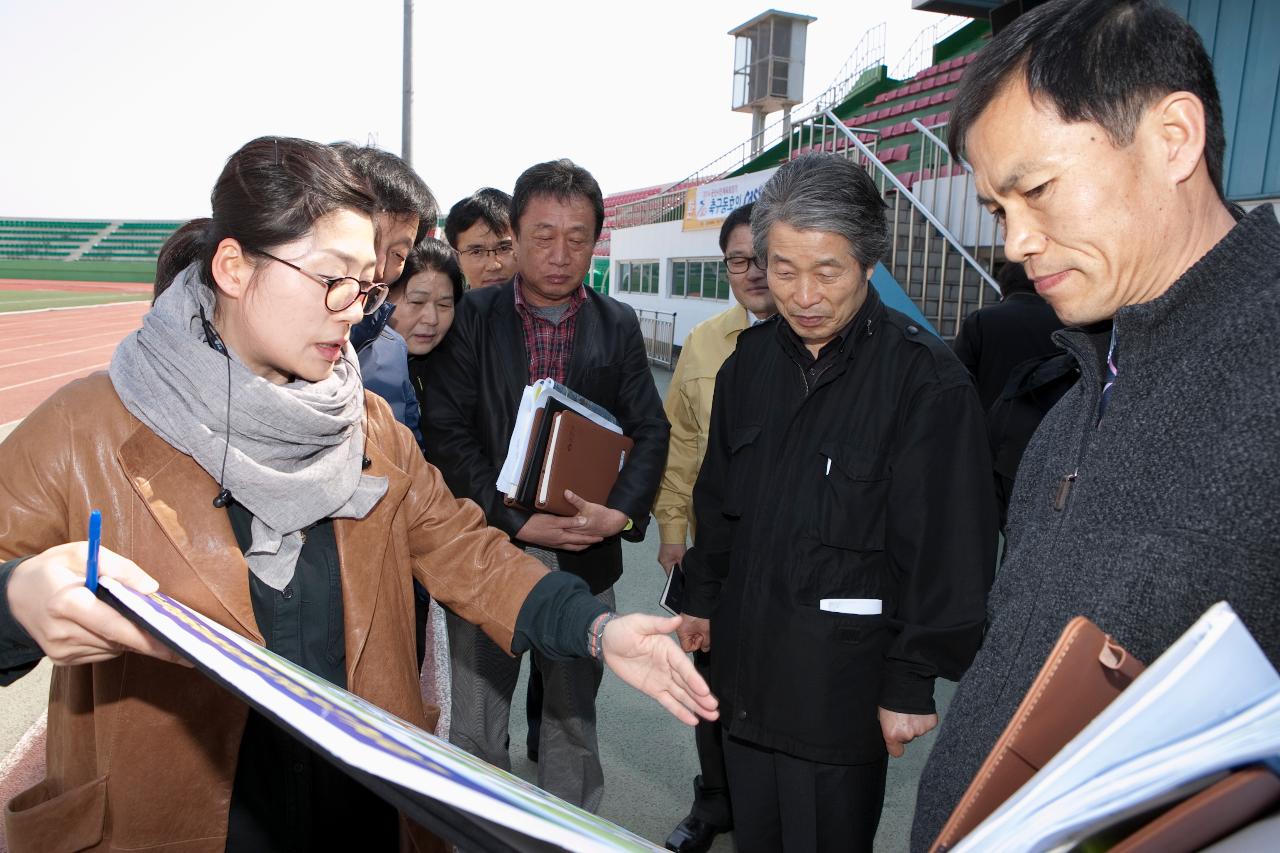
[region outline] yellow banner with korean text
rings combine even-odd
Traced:
[[[763,187],[778,169],[772,168],[767,170],[742,175],[689,188],[687,192],[682,230],[686,231],[719,228],[730,213],[738,207],[753,202],[758,198]]]

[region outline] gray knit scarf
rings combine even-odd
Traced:
[[[302,530],[324,518],[363,518],[387,491],[387,478],[362,475],[364,398],[361,378],[351,346],[328,378],[315,383],[298,379],[280,387],[254,374],[231,353],[228,390],[228,359],[206,343],[200,316],[214,317],[214,293],[202,280],[197,263],[184,270],[155,302],[139,331],[125,339],[116,349],[108,372],[125,407],[171,446],[191,457],[253,515],[251,544],[245,556],[254,575],[273,588],[282,591],[293,577],[303,541]],[[228,433],[230,439],[223,476],[222,468]],[[229,393],[231,410],[229,427],[226,419]]]

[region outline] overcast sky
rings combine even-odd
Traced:
[[[0,210],[0,216],[184,219],[208,214],[208,193],[226,158],[244,142],[268,133],[327,140],[371,141],[400,154],[402,0],[0,0]],[[646,0],[642,2],[419,2],[414,5],[414,164],[445,207],[485,183],[509,190],[520,171],[536,162],[566,155],[594,172],[606,194],[681,179],[749,136],[751,116],[730,111],[733,40],[726,32],[768,8],[767,0]],[[808,29],[805,99],[825,90],[867,28],[887,20],[887,62],[892,68],[921,30],[941,17],[910,10],[910,0],[797,0],[777,8],[818,18]]]

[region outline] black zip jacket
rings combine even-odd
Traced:
[[[686,612],[711,619],[714,685],[729,734],[812,761],[848,764],[879,760],[885,753],[876,707],[914,714],[932,714],[934,677],[960,678],[981,643],[986,599],[995,564],[996,517],[984,423],[976,393],[965,370],[942,342],[884,304],[871,289],[849,328],[814,360],[806,355],[786,323],[778,320],[745,331],[717,377],[708,451],[693,493],[698,535],[684,562],[690,584]],[[852,615],[821,608],[823,599],[879,599],[881,615]]]

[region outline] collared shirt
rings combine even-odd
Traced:
[[[526,349],[529,356],[529,377],[531,382],[548,377],[560,383],[565,383],[575,335],[577,313],[586,300],[585,288],[580,285],[572,295],[562,315],[554,322],[539,315],[537,308],[528,304],[523,296],[523,285],[521,277],[517,274],[513,290],[516,309],[521,319]]]
[[[743,330],[760,322],[740,305],[735,306],[696,325],[685,339],[664,403],[664,409],[671,424],[671,435],[666,466],[653,510],[663,544],[684,544],[692,526],[692,490],[705,454],[716,375],[725,361],[734,350],[739,335]]]
[[[816,359],[812,354],[798,334],[785,321],[780,324],[779,334],[784,350],[792,360],[802,369],[806,396],[823,373],[835,363],[837,356],[843,352],[853,329],[861,323],[869,324],[869,320],[866,316],[869,312],[868,299],[859,309],[851,320],[826,344],[821,348]]]

